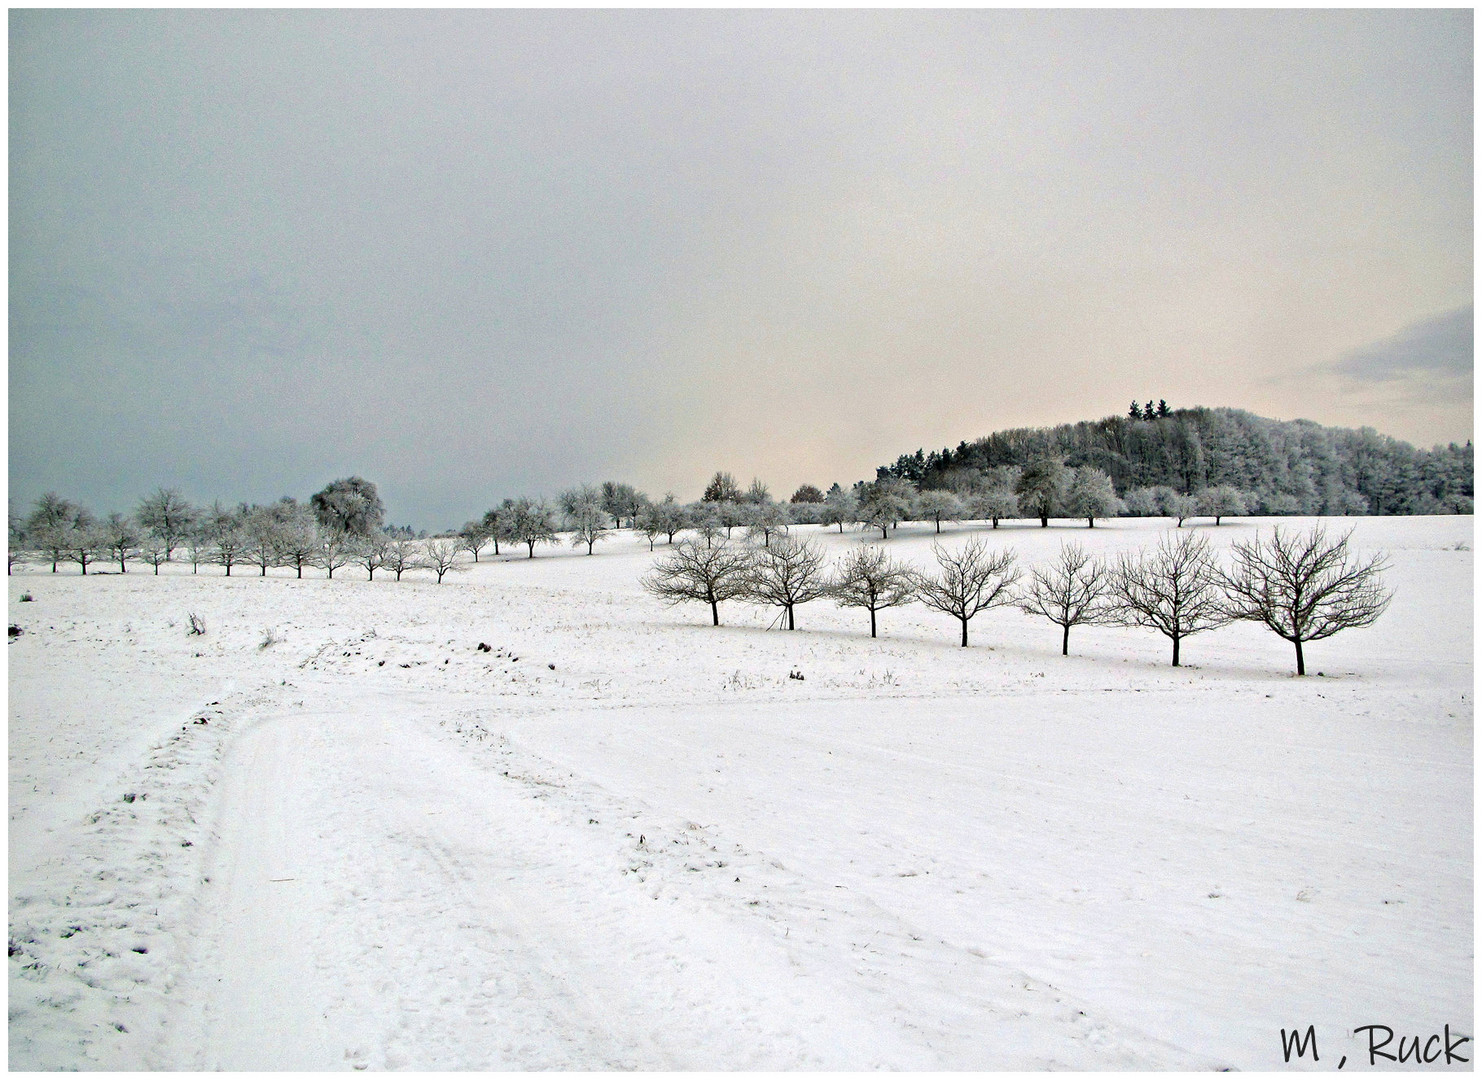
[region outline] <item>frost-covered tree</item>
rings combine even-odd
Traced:
[[[427,540],[417,564],[420,568],[432,571],[436,576],[436,583],[440,584],[447,573],[451,571],[462,571],[462,566],[457,563],[456,559],[461,546],[455,537],[440,537]]]
[[[647,500],[645,496],[630,485],[612,481],[605,481],[601,487],[602,508],[614,518],[614,528],[621,528],[623,520],[627,519],[629,527],[634,527],[636,515]]]
[[[688,517],[685,507],[678,503],[673,493],[668,493],[661,502],[648,506],[640,515],[640,528],[647,533],[649,527],[654,527],[656,534],[665,534],[672,546],[676,534],[688,526]]]
[[[296,506],[280,527],[278,535],[278,556],[282,565],[295,569],[297,578],[302,578],[304,566],[314,566],[321,544],[321,539],[316,521],[311,511],[302,506]]]
[[[1065,512],[1071,516],[1087,518],[1088,526],[1094,528],[1095,518],[1112,516],[1120,509],[1121,505],[1110,477],[1102,470],[1087,466],[1069,470],[1070,478],[1065,491],[1064,502]]]
[[[1061,514],[1069,479],[1067,471],[1062,461],[1057,458],[1040,458],[1025,466],[1020,476],[1016,490],[1021,511],[1040,519],[1042,527],[1047,527],[1049,518]]]
[[[834,483],[825,497],[819,523],[826,525],[837,525],[841,535],[846,524],[851,524],[858,520],[859,504],[853,493],[842,489],[839,484]]]
[[[1305,533],[1285,533],[1278,525],[1269,539],[1233,544],[1234,566],[1223,579],[1227,614],[1234,619],[1259,622],[1295,646],[1297,675],[1305,675],[1303,643],[1326,638],[1344,629],[1371,626],[1386,609],[1393,594],[1383,586],[1381,574],[1388,566],[1384,553],[1375,553],[1366,559],[1349,557],[1348,543],[1353,531],[1331,541],[1320,525]]]
[[[754,478],[750,486],[738,501],[758,505],[771,502],[772,498],[768,486],[758,478]]]
[[[1160,491],[1162,506],[1165,514],[1176,519],[1177,527],[1181,528],[1184,521],[1198,513],[1199,509],[1198,504],[1194,497],[1165,488]]]
[[[888,539],[890,530],[909,517],[916,490],[908,481],[891,478],[884,478],[864,485],[859,500],[859,520],[870,528],[882,528],[882,540]]]
[[[586,546],[588,556],[592,554],[596,542],[608,536],[611,531],[606,525],[608,514],[603,508],[599,499],[579,499],[574,502],[571,509],[567,514],[567,526],[572,534],[570,542],[572,547]]]
[[[1229,483],[1202,488],[1194,497],[1199,514],[1214,517],[1217,527],[1220,523],[1224,516],[1244,515],[1247,511],[1247,505],[1243,493]]]
[[[107,551],[106,540],[102,529],[88,510],[80,508],[69,525],[64,529],[63,538],[66,545],[65,553],[67,558],[79,564],[82,575],[86,577],[88,565],[97,558],[100,553]]]
[[[494,555],[501,555],[500,546],[501,541],[514,542],[511,532],[514,513],[514,501],[506,497],[501,504],[486,511],[481,520],[489,538],[494,543]]]
[[[746,597],[755,603],[782,607],[788,631],[795,629],[795,606],[827,595],[828,583],[824,570],[823,552],[810,542],[784,536],[775,543],[755,552],[746,578]]]
[[[936,576],[916,575],[915,597],[927,606],[957,618],[961,625],[961,646],[968,646],[968,621],[981,611],[1014,603],[1013,587],[1019,576],[1015,553],[1011,548],[992,552],[984,541],[975,538],[956,551],[950,551],[935,543],[932,549],[941,570]]]
[[[459,530],[457,537],[462,550],[468,550],[473,556],[475,564],[479,561],[479,553],[493,538],[490,530],[484,519],[466,521]]]
[[[1162,505],[1156,488],[1144,487],[1129,489],[1123,500],[1123,515],[1135,517],[1154,517],[1163,515]]]
[[[970,519],[978,519],[991,521],[993,528],[997,529],[1001,520],[1015,517],[1019,513],[1017,497],[1011,489],[1002,487],[989,487],[967,498],[965,512]]]
[[[316,555],[316,565],[326,570],[328,578],[332,579],[334,570],[349,564],[354,561],[356,554],[356,544],[359,537],[349,534],[337,528],[331,528],[321,532],[319,549]]]
[[[138,557],[153,567],[155,576],[159,576],[159,567],[169,561],[169,552],[163,540],[157,536],[146,534],[138,551]]]
[[[1030,578],[1019,599],[1019,606],[1025,613],[1045,617],[1062,628],[1062,655],[1068,655],[1068,637],[1071,626],[1105,624],[1114,621],[1115,610],[1108,598],[1109,579],[1103,563],[1091,556],[1078,544],[1064,544],[1057,560],[1048,567],[1031,569]]]
[[[272,507],[257,506],[245,507],[240,507],[237,516],[242,538],[241,562],[260,568],[260,575],[265,577],[267,568],[278,565],[282,557],[283,521],[274,511]]]
[[[108,552],[110,557],[118,561],[121,573],[127,573],[126,560],[138,554],[138,547],[142,539],[141,531],[134,521],[117,512],[111,512],[101,526],[100,533],[103,548]]]
[[[353,543],[353,559],[358,565],[367,569],[369,582],[374,580],[374,572],[384,566],[391,541],[385,533],[378,530],[370,535],[356,538]]]
[[[912,602],[915,598],[914,577],[908,568],[893,561],[885,549],[867,545],[848,553],[835,567],[829,590],[838,606],[862,608],[869,611],[871,638],[877,637],[877,611]]]
[[[542,500],[534,501],[526,497],[521,497],[512,504],[508,536],[513,540],[527,546],[529,558],[533,559],[535,546],[539,543],[553,544],[557,542],[554,510]]]
[[[232,566],[245,561],[248,538],[241,515],[236,511],[225,509],[218,500],[204,515],[203,523],[210,560],[224,567],[225,576],[231,576]]]
[[[200,511],[184,498],[177,488],[159,488],[153,493],[143,498],[136,509],[135,516],[141,527],[164,543],[167,561],[172,557],[174,548],[182,544],[199,518]]]
[[[374,484],[358,476],[335,480],[311,497],[310,504],[322,528],[354,536],[365,536],[384,525],[384,507]]]
[[[799,486],[791,496],[789,502],[795,504],[821,504],[824,500],[824,493],[814,485],[805,483]]]
[[[53,574],[57,572],[58,563],[68,556],[71,532],[82,522],[90,523],[90,514],[85,509],[53,492],[47,492],[38,498],[27,520],[27,531],[35,548],[51,560]]]
[[[725,527],[720,511],[720,504],[701,502],[690,506],[687,510],[692,526],[708,546],[718,539]]]
[[[935,534],[940,534],[943,521],[960,521],[965,513],[962,500],[953,492],[939,488],[920,492],[914,500],[913,515],[917,520],[929,520],[935,522]]]
[[[745,517],[748,539],[754,540],[761,537],[764,547],[770,547],[774,536],[786,533],[792,520],[786,506],[769,500],[747,505]]]
[[[1224,625],[1231,621],[1226,609],[1222,575],[1204,538],[1195,534],[1180,534],[1176,540],[1166,532],[1152,552],[1121,555],[1109,573],[1109,595],[1115,610],[1115,620],[1123,625],[1145,627],[1157,630],[1172,641],[1172,666],[1180,666],[1180,647],[1183,637]]]
[[[714,625],[719,626],[718,604],[723,601],[744,597],[748,587],[748,571],[752,558],[751,551],[733,547],[725,542],[706,547],[693,540],[682,541],[664,558],[660,559],[642,580],[645,590],[667,603],[674,604],[685,601],[703,602],[710,606]]]

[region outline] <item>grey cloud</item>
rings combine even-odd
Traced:
[[[1420,375],[1450,378],[1471,377],[1474,360],[1474,305],[1467,306],[1409,325],[1387,338],[1351,351],[1334,363],[1336,372],[1361,380],[1384,381]]]

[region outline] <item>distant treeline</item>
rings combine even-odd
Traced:
[[[1046,458],[1061,459],[1066,466],[1096,468],[1107,474],[1120,496],[1136,488],[1168,487],[1184,495],[1226,484],[1246,494],[1249,513],[1272,515],[1417,514],[1471,513],[1473,509],[1473,449],[1470,441],[1424,451],[1370,429],[1328,428],[1307,420],[1279,421],[1228,408],[1152,409],[1145,410],[1134,406],[1135,414],[1045,428],[1010,429],[939,451],[902,454],[895,463],[877,468],[877,479],[905,479],[921,490],[961,488],[965,479],[999,467],[1021,467]]]

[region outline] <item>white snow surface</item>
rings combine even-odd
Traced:
[[[1314,1025],[1324,1067],[1364,1055],[1359,1025],[1386,1024],[1402,1034],[1473,1033],[1473,740],[1472,519],[1384,518],[1326,522],[1354,532],[1356,552],[1389,551],[1394,603],[1377,625],[1308,646],[1308,678],[1296,679],[1291,646],[1255,625],[1189,637],[1176,669],[1165,638],[1139,629],[1075,628],[1062,658],[1057,626],[1005,608],[975,617],[964,650],[954,620],[917,606],[882,612],[876,641],[864,613],[817,601],[799,608],[797,632],[769,629],[775,612],[726,603],[717,629],[702,605],[667,609],[642,591],[638,578],[665,550],[623,531],[588,555],[564,547],[490,557],[444,581],[339,570],[334,579],[179,565],[84,577],[24,565],[10,579],[9,709],[10,1065],[11,1069],[1286,1069],[1280,1031]],[[945,526],[946,546],[977,534],[1042,564],[1067,540],[1107,553],[1152,546],[1170,521]],[[932,526],[904,525],[888,544],[903,559],[931,566]],[[1252,519],[1196,528],[1222,550],[1273,523]],[[836,557],[871,534],[798,527]]]

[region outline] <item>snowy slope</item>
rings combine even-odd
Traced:
[[[237,576],[213,568],[81,578],[26,569],[10,579],[10,708],[11,1068],[421,1068],[869,1069],[1282,1067],[1280,1029],[1316,1024],[1323,1061],[1363,1054],[1354,1027],[1381,1022],[1408,1034],[1472,1030],[1472,700],[1471,519],[1360,519],[1355,544],[1391,551],[1396,601],[1378,625],[1308,647],[1309,679],[1294,679],[1289,645],[1253,626],[1225,628],[1186,640],[1183,669],[1169,668],[1167,641],[1146,631],[1078,627],[1063,658],[1055,626],[1006,610],[978,616],[964,651],[951,620],[916,606],[882,613],[880,640],[868,639],[867,617],[820,601],[800,608],[798,632],[767,630],[773,613],[729,603],[715,629],[702,608],[662,608],[637,586],[654,555],[624,532],[587,557],[564,549],[483,561],[444,582]],[[946,528],[947,545],[978,533],[1046,562],[1066,539],[1109,552],[1151,545],[1167,522],[1115,521],[1097,527]],[[927,566],[932,529],[906,525],[889,546]],[[1245,521],[1199,530],[1221,546],[1269,524]],[[802,528],[836,555],[870,536]],[[204,638],[185,634],[189,613],[206,619]]]

